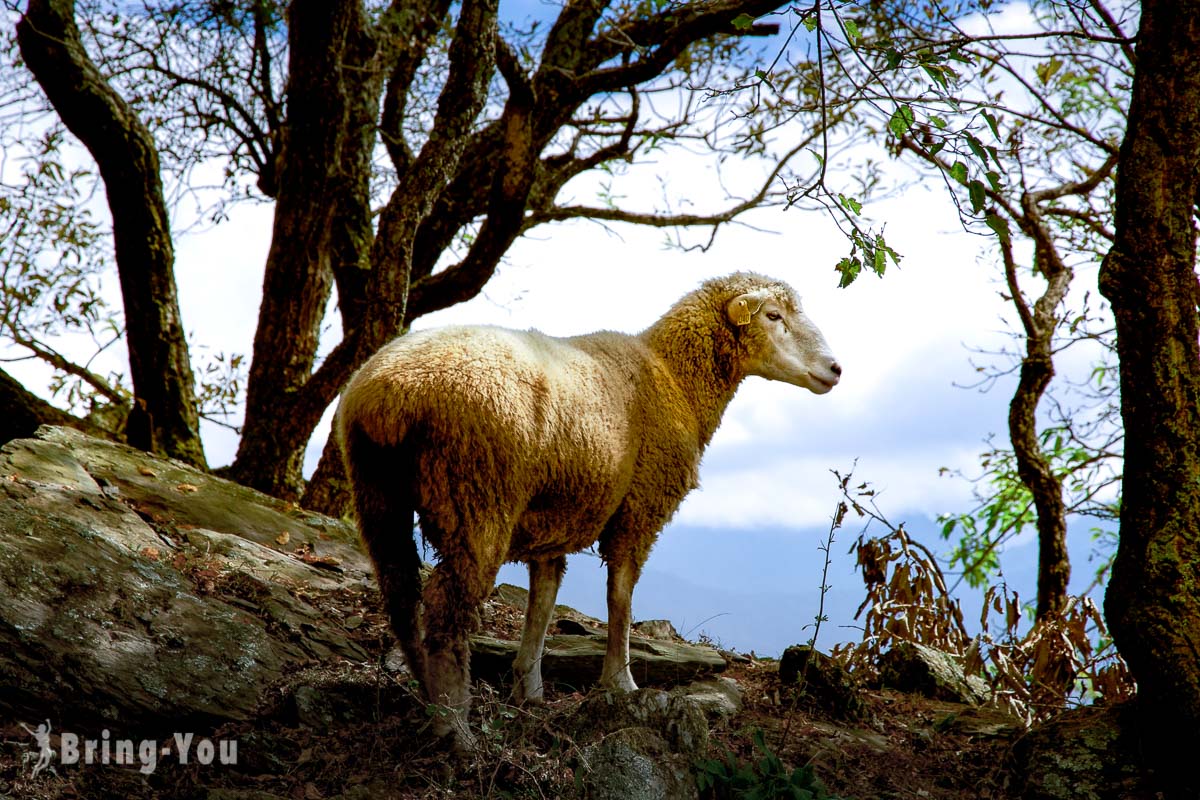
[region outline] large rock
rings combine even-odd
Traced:
[[[703,703],[681,688],[671,692],[655,689],[640,689],[631,693],[596,692],[588,696],[571,714],[570,729],[575,731],[581,744],[579,767],[585,797],[596,800],[691,800],[699,795],[692,773],[695,762],[707,750],[709,723]]]
[[[712,648],[678,642],[637,638],[630,638],[630,668],[636,682],[640,685],[678,684],[715,674],[724,670],[727,662]],[[547,637],[542,664],[543,680],[571,689],[581,690],[595,685],[599,680],[607,642],[606,635],[561,635]],[[471,642],[473,676],[494,683],[502,683],[511,679],[512,665],[519,643],[482,636],[473,636]]]
[[[1017,742],[1014,748],[1015,773],[1022,786],[1020,796],[1026,800],[1152,800],[1160,795],[1151,789],[1142,768],[1135,728],[1135,711],[1131,702],[1110,707],[1094,706],[1071,709],[1044,723],[1037,725]]]
[[[672,694],[684,695],[713,722],[727,720],[740,712],[743,706],[743,691],[735,680],[725,677],[719,678],[702,680],[672,690]]]
[[[370,656],[341,629],[341,620],[316,600],[369,586],[369,565],[348,525],[299,511],[273,499],[174,462],[62,428],[42,428],[36,439],[14,440],[0,449],[0,716],[119,725],[123,732],[163,724],[173,726],[252,718],[268,690],[292,665],[342,658],[361,662]]]
[[[645,727],[634,727],[619,730],[583,750],[579,758],[583,796],[589,800],[695,800],[698,796],[698,789],[688,761],[672,751],[660,735]]]
[[[381,648],[393,643],[377,604],[371,568],[351,525],[311,513],[179,463],[63,428],[41,428],[36,438],[10,441],[0,449],[0,718],[52,721],[56,729],[110,727],[129,735],[154,729],[197,729],[279,713],[279,697],[287,695],[286,713],[312,728],[345,723],[377,690],[355,670],[381,658]],[[712,676],[726,667],[714,649],[634,636],[631,646],[634,679],[645,685],[675,684]],[[592,687],[600,676],[606,641],[604,634],[551,636],[542,669],[548,680],[575,688]],[[477,636],[472,643],[476,673],[495,681],[508,676],[518,643]],[[736,706],[736,688],[711,683],[696,693],[705,699],[688,705],[703,720],[702,708],[718,719]],[[589,631],[601,623],[564,607],[560,611]],[[522,602],[521,592],[502,588],[513,602]]]
[[[986,701],[989,693],[987,683],[978,677],[966,675],[962,665],[957,658],[947,653],[919,644],[904,642],[895,645],[879,658],[880,680],[888,687],[902,691],[918,693],[934,699],[971,704],[979,704]]]
[[[802,693],[803,697],[827,712],[842,718],[861,718],[866,708],[861,694],[862,688],[857,680],[843,666],[824,654],[807,645],[793,645],[784,650],[779,663],[780,686]]]

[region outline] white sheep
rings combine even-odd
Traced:
[[[709,281],[679,300],[663,317],[639,335],[603,332],[569,338],[491,327],[456,327],[409,333],[387,344],[358,370],[344,391],[334,424],[353,485],[359,527],[373,561],[395,633],[428,701],[449,709],[435,720],[435,732],[463,749],[472,741],[466,723],[470,699],[468,635],[504,561],[523,561],[529,565],[530,589],[522,640],[514,666],[517,698],[537,702],[543,694],[539,660],[567,555],[597,543],[608,568],[609,634],[600,684],[620,690],[636,689],[629,667],[630,595],[657,535],[697,481],[700,459],[737,387],[749,374],[791,383],[822,395],[838,383],[841,369],[789,285],[758,274],[738,273]],[[440,560],[421,592],[413,512]]]

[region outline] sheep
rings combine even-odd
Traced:
[[[617,690],[636,690],[629,666],[630,595],[660,530],[697,483],[700,460],[738,386],[749,374],[790,383],[823,395],[839,382],[841,368],[788,284],[757,274],[741,272],[708,281],[678,301],[663,317],[637,336],[605,331],[569,338],[483,326],[462,326],[408,333],[386,344],[357,371],[345,387],[334,423],[352,487],[359,528],[374,566],[395,634],[428,702],[445,708],[434,720],[434,734],[452,737],[452,746],[467,750],[473,741],[466,722],[471,697],[468,640],[500,566],[508,560],[528,563],[530,585],[523,634],[514,666],[516,700],[539,702],[543,696],[540,662],[547,628],[568,555],[597,543],[608,570],[608,639],[600,685]],[[413,513],[440,561],[421,589]]]

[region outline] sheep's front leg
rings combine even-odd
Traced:
[[[600,684],[607,688],[623,691],[633,691],[637,689],[630,670],[629,635],[631,620],[631,595],[640,570],[634,562],[627,560],[617,562],[609,561],[607,594],[608,610],[608,632],[607,647]]]
[[[546,633],[561,580],[566,568],[566,557],[530,561],[529,566],[529,592],[521,644],[513,666],[515,678],[513,692],[516,701],[541,702],[544,696],[541,666]]]

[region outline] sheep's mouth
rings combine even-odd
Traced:
[[[810,373],[810,378],[817,384],[818,384],[823,392],[829,391],[836,386],[839,381],[836,377],[830,380],[820,376]]]

